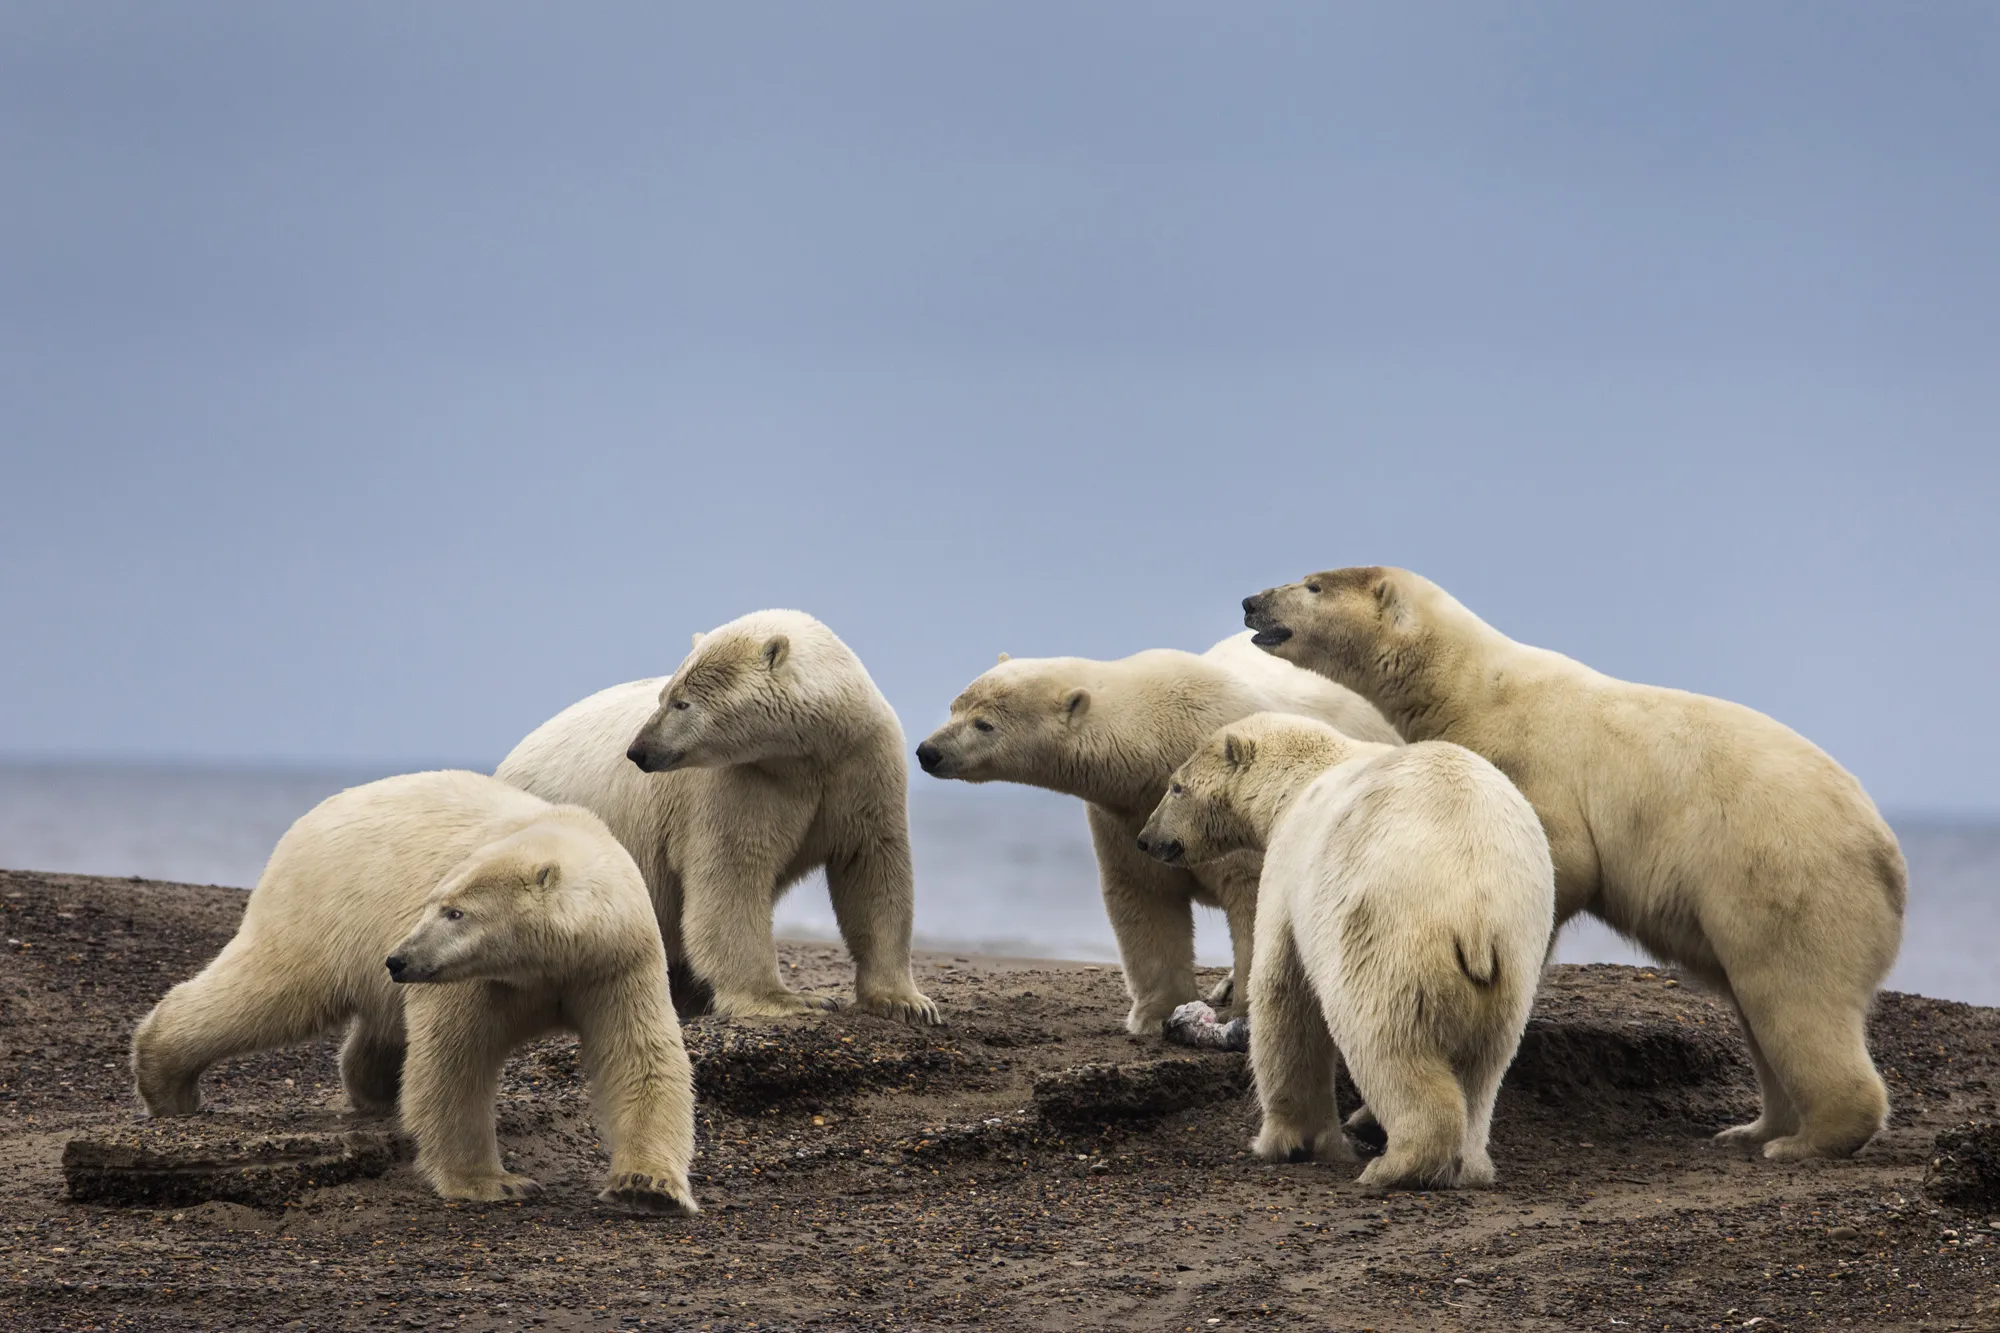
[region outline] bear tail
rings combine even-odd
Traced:
[[[1500,963],[1496,941],[1490,938],[1469,943],[1463,937],[1453,934],[1454,952],[1458,969],[1479,989],[1490,989],[1500,981]]]

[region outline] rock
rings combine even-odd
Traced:
[[[1544,1098],[1560,1100],[1585,1087],[1597,1089],[1642,1090],[1738,1080],[1748,1067],[1733,1043],[1734,1032],[1687,1028],[1660,1021],[1628,1020],[1621,1024],[1534,1019],[1526,1026],[1519,1049],[1506,1077],[1508,1083]]]
[[[1970,1212],[1985,1212],[2000,1204],[2000,1123],[1971,1122],[1939,1132],[1923,1181],[1924,1190],[1935,1202]]]
[[[390,1129],[276,1133],[236,1132],[212,1119],[148,1122],[106,1134],[76,1136],[66,1144],[61,1165],[72,1200],[128,1206],[182,1205],[214,1200],[270,1208],[297,1198],[303,1191],[383,1174],[395,1162],[409,1155],[408,1139]]]
[[[1091,1063],[1036,1077],[1032,1089],[1033,1102],[1044,1120],[1069,1128],[1094,1128],[1111,1122],[1150,1119],[1184,1109],[1239,1098],[1251,1088],[1247,1062],[1240,1057],[1216,1056],[1161,1059],[1124,1064]]]

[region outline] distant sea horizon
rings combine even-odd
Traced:
[[[0,868],[251,887],[275,841],[297,817],[335,791],[393,773],[428,767],[464,767],[491,772],[491,764],[417,765],[262,761],[58,759],[31,757],[0,758]],[[1116,962],[1115,942],[1104,914],[1082,810],[1075,799],[1014,785],[941,782],[912,773],[910,808],[918,903],[916,943],[925,948],[999,955]],[[1981,1005],[2000,1001],[2000,813],[1886,812],[1910,862],[1911,886],[1902,954],[1888,987]],[[1565,928],[1555,953],[1560,962],[1651,963],[1644,953],[1595,920],[1579,919]],[[779,934],[797,938],[838,938],[823,884],[816,875],[784,896],[775,915]],[[1197,953],[1203,964],[1227,965],[1227,927],[1218,912],[1197,912]]]

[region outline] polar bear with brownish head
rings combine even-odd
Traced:
[[[1732,702],[1610,678],[1558,653],[1515,643],[1421,576],[1397,569],[1366,566],[1325,572],[1244,599],[1245,618],[1260,645],[1282,659],[1314,669],[1368,697],[1411,740],[1446,738],[1484,755],[1512,779],[1534,806],[1549,836],[1556,874],[1558,923],[1585,910],[1730,998],[1736,1009],[1760,1085],[1762,1115],[1717,1137],[1725,1142],[1760,1146],[1768,1159],[1849,1155],[1885,1124],[1888,1097],[1866,1047],[1866,1014],[1899,949],[1908,874],[1896,839],[1858,782],[1819,748],[1771,718]]]
[[[686,1173],[694,1148],[692,1072],[669,994],[664,954],[638,868],[597,817],[579,808],[555,806],[483,774],[445,770],[385,779],[336,794],[300,818],[280,840],[247,903],[238,933],[198,976],[173,988],[137,1027],[132,1046],[138,1093],[152,1115],[189,1115],[199,1108],[198,1080],[206,1068],[228,1057],[299,1043],[346,1024],[339,1072],[354,1109],[363,1114],[399,1114],[417,1145],[417,1168],[444,1197],[483,1200],[527,1197],[540,1190],[535,1181],[504,1170],[496,1142],[493,1107],[502,1065],[515,1046],[553,1030],[575,1030],[612,1164],[600,1199],[651,1212],[696,1212]]]
[[[1012,781],[1074,795],[1085,801],[1104,897],[1132,1001],[1126,1025],[1133,1034],[1159,1034],[1165,1019],[1181,1004],[1195,998],[1193,905],[1221,907],[1229,921],[1235,972],[1210,998],[1220,1004],[1249,978],[1260,855],[1247,850],[1194,868],[1167,867],[1139,852],[1134,839],[1166,787],[1169,776],[1218,726],[1259,711],[1295,712],[1318,718],[1361,740],[1397,743],[1396,733],[1375,709],[1352,692],[1265,656],[1240,632],[1201,654],[1159,648],[1109,662],[1071,657],[1004,659],[971,683],[952,704],[950,720],[918,747],[919,764],[934,777],[977,782]]]
[[[1141,846],[1167,864],[1199,863],[1246,848],[1263,852],[1254,961],[1248,985],[1251,1055],[1264,1122],[1251,1148],[1266,1161],[1355,1160],[1337,1121],[1333,1078],[1336,1048],[1387,1139],[1386,1150],[1359,1177],[1371,1189],[1491,1185],[1495,1172],[1487,1149],[1494,1099],[1529,1017],[1554,916],[1553,872],[1546,841],[1532,807],[1494,766],[1464,748],[1435,740],[1403,747],[1357,742],[1310,718],[1258,713],[1221,729],[1179,768],[1140,836]]]
[[[754,612],[695,637],[695,647],[670,677],[639,680],[601,691],[566,709],[526,737],[500,764],[496,776],[546,799],[584,806],[600,815],[638,863],[651,893],[679,995],[698,1005],[696,980],[711,991],[714,1011],[727,1017],[785,1016],[827,1007],[832,1001],[792,992],[779,975],[772,923],[775,903],[796,881],[823,867],[839,930],[856,966],[856,1000],[867,1012],[918,1023],[937,1023],[937,1006],[916,988],[909,965],[915,901],[907,813],[907,762],[899,721],[854,653],[824,624],[801,611]]]

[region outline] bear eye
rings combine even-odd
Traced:
[[[1180,795],[1184,794],[1184,788],[1182,784],[1178,782],[1174,782],[1170,784],[1169,793],[1175,795]]]
[[[993,724],[982,718],[973,720],[973,725],[975,729],[981,732],[989,733],[994,730]]]
[[[685,711],[691,706],[688,700],[682,699],[673,700],[672,707],[678,711]]]
[[[1321,593],[1322,589],[1321,584],[1314,582],[1309,582],[1305,585],[1310,593],[1317,594]]]
[[[464,913],[459,909],[452,907],[447,907],[442,910],[443,917],[448,920],[455,921],[462,919]]]

